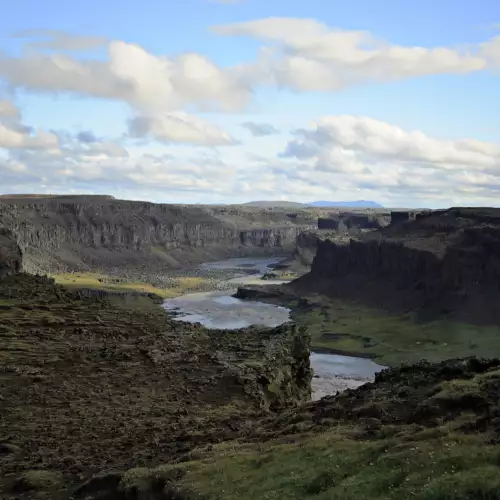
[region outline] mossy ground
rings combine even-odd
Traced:
[[[484,499],[495,500],[500,498],[500,453],[497,446],[484,446],[484,439],[455,432],[451,426],[414,433],[410,430],[401,432],[397,437],[379,440],[360,440],[350,436],[354,431],[345,425],[317,436],[299,436],[291,443],[267,443],[263,445],[227,447],[221,446],[203,460],[185,464],[186,474],[180,483],[186,491],[192,491],[205,500],[284,500],[304,499],[327,500],[362,500],[416,498],[422,500],[462,500]]]
[[[108,469],[122,470],[173,462],[189,456],[192,449],[205,443],[214,443],[238,437],[252,418],[269,412],[268,408],[279,399],[266,390],[293,360],[288,356],[286,346],[291,340],[289,326],[273,330],[243,330],[235,337],[234,332],[212,331],[171,320],[157,303],[146,296],[129,295],[89,296],[71,292],[47,278],[21,274],[5,278],[0,284],[0,498],[67,498],[73,487],[92,475]],[[290,396],[288,404],[309,393],[288,394],[296,382],[293,378],[279,393]]]
[[[313,298],[309,307],[301,307],[297,300],[282,302],[292,308],[292,317],[298,324],[307,326],[311,336],[311,350],[336,352],[371,357],[381,364],[393,366],[401,363],[416,362],[420,360],[439,361],[456,357],[476,356],[481,357],[500,356],[500,325],[477,325],[448,320],[444,318],[425,322],[419,321],[413,314],[394,314],[381,310],[342,300]]]
[[[112,277],[104,274],[94,273],[70,273],[66,274],[56,274],[52,275],[57,283],[71,289],[78,289],[87,288],[115,292],[132,292],[153,293],[164,298],[172,298],[181,295],[198,291],[202,285],[206,282],[206,279],[199,277],[180,277],[173,280],[172,286],[167,288],[162,288],[148,283]]]
[[[337,398],[330,398],[283,413],[278,418],[256,421],[253,435],[195,449],[187,462],[150,468],[135,468],[123,474],[117,487],[127,499],[132,493],[163,491],[159,499],[198,500],[295,500],[309,499],[328,500],[382,500],[414,498],[420,500],[500,500],[500,430],[498,385],[500,381],[500,361],[482,362],[471,360],[432,365],[426,364],[385,372],[376,383]],[[428,418],[432,411],[436,419]]]

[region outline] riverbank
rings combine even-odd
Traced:
[[[192,293],[169,299],[164,302],[165,309],[174,316],[175,320],[190,323],[199,323],[207,328],[234,329],[250,327],[274,327],[290,320],[290,312],[288,308],[257,301],[247,302],[231,296],[240,285],[264,284],[266,288],[283,282],[269,278],[269,270],[280,266],[279,262],[267,259],[233,259],[202,264],[204,268],[229,271],[234,268],[244,268],[249,272],[249,276],[229,278],[225,284],[233,286],[231,290],[214,292]],[[324,396],[336,394],[349,388],[354,388],[373,380],[375,373],[384,368],[368,360],[355,357],[324,355],[312,352],[310,358],[312,368],[315,375],[312,384],[312,399],[317,400]]]
[[[382,365],[396,366],[402,363],[416,363],[423,359],[433,362],[437,362],[456,357],[476,356],[481,357],[500,356],[500,325],[481,325],[464,323],[449,320],[445,317],[427,322],[419,321],[413,314],[396,314],[377,308],[372,308],[350,301],[334,299],[317,294],[299,292],[290,285],[263,287],[253,285],[241,287],[236,295],[240,298],[265,302],[290,308],[292,320],[299,325],[306,325],[311,336],[311,347],[313,351],[369,358]]]
[[[177,297],[191,293],[232,290],[237,286],[231,280],[240,277],[248,277],[265,274],[251,265],[245,265],[246,262],[251,262],[255,260],[251,258],[239,258],[222,261],[208,262],[204,264],[179,270],[147,271],[133,271],[119,268],[109,269],[105,272],[78,272],[49,275],[59,284],[73,290],[84,289],[102,290],[106,292],[124,292],[153,293],[166,299]],[[287,270],[276,271],[277,275],[276,283],[283,283],[294,277]],[[284,257],[272,257],[257,259],[270,265],[279,263]],[[248,283],[260,283],[260,277],[254,281],[244,280]],[[218,262],[226,263],[226,267],[217,265]]]

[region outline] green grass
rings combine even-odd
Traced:
[[[312,349],[324,349],[372,357],[382,364],[395,365],[404,362],[416,362],[420,360],[439,361],[454,357],[476,356],[481,357],[500,357],[500,326],[480,326],[455,322],[444,319],[423,323],[418,321],[410,314],[402,315],[390,314],[386,312],[343,301],[333,300],[325,306],[306,311],[294,308],[294,318],[299,324],[307,326],[312,338]]]
[[[211,500],[300,500],[304,499],[327,500],[365,500],[415,498],[421,500],[471,500],[475,499],[494,500],[500,499],[500,454],[497,446],[485,445],[483,436],[460,434],[450,426],[417,432],[402,429],[396,438],[368,441],[353,438],[353,428],[340,427],[319,435],[298,437],[293,443],[272,442],[254,445],[231,443],[222,443],[198,460],[179,465],[131,471],[123,480],[123,487],[129,488],[136,484],[144,491],[152,481],[163,477],[167,479],[181,468],[185,474],[177,485],[178,491],[187,492],[181,498]]]
[[[103,274],[93,273],[70,273],[68,274],[56,274],[52,276],[58,284],[62,285],[68,288],[89,288],[107,291],[114,291],[123,292],[136,291],[146,293],[153,293],[165,298],[172,298],[183,294],[197,291],[204,281],[202,277],[185,277],[175,278],[176,286],[169,288],[160,288],[144,282],[128,281],[118,280]]]

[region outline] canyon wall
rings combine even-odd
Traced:
[[[473,320],[496,321],[500,318],[497,304],[500,297],[500,226],[496,219],[500,213],[489,212],[485,218],[480,211],[465,212],[442,211],[415,218],[405,218],[403,225],[397,228],[390,227],[341,241],[333,239],[318,240],[316,253],[310,273],[297,280],[296,287],[303,287],[335,296],[353,299],[389,309],[416,311],[420,309],[435,313],[450,313]]]
[[[304,230],[315,228],[317,216],[304,209],[289,215],[283,210],[244,209],[232,207],[218,207],[157,204],[107,199],[67,198],[42,199],[0,199],[0,224],[12,230],[25,256],[25,266],[30,271],[77,270],[128,265],[141,266],[152,260],[159,266],[176,267],[212,259],[250,255],[274,255],[292,253],[295,247],[296,236]]]
[[[0,228],[0,279],[7,276],[20,272],[22,268],[22,254],[20,249],[12,232],[4,228]]]
[[[312,264],[320,241],[331,240],[342,242],[349,241],[349,236],[354,236],[360,233],[385,228],[391,223],[391,215],[386,211],[365,211],[360,213],[343,212],[324,214],[318,218],[318,228],[311,231],[305,231],[299,234],[297,238],[294,256],[297,263],[301,266],[309,268]]]

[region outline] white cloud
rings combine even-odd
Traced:
[[[203,110],[213,110],[232,111],[241,109],[251,96],[250,89],[228,71],[220,68],[203,56],[195,53],[183,54],[175,58],[150,54],[140,46],[120,41],[113,41],[108,44],[108,60],[77,59],[60,53],[47,55],[38,53],[23,57],[12,57],[0,52],[0,77],[13,86],[27,89],[32,91],[56,93],[70,93],[101,98],[123,100],[132,106],[149,112],[178,110],[186,106],[191,105]]]
[[[437,47],[429,48],[392,45],[364,31],[351,31],[332,28],[314,19],[270,17],[265,19],[212,27],[217,34],[228,36],[247,36],[265,41],[272,45],[263,48],[257,61],[240,65],[236,70],[238,74],[254,84],[261,83],[287,87],[300,91],[333,91],[357,84],[372,82],[385,82],[424,75],[451,73],[460,74],[483,70],[497,62],[498,50],[494,40],[467,50],[463,48]]]
[[[444,169],[453,169],[459,167],[474,169],[500,169],[500,145],[470,139],[452,140],[443,140],[430,137],[419,131],[407,132],[396,126],[367,117],[345,116],[329,116],[321,119],[309,129],[295,131],[299,138],[288,143],[288,154],[304,159],[313,157],[325,152],[352,153],[353,157],[362,159],[366,157],[383,161],[394,160],[400,163],[417,163],[431,168]]]
[[[204,146],[229,145],[235,142],[233,138],[226,132],[215,125],[195,116],[182,112],[168,114],[149,116],[141,116],[133,118],[129,123],[129,131],[131,136],[136,137],[150,137],[162,142],[172,142],[187,143]]]
[[[500,190],[500,145],[471,139],[448,140],[431,137],[419,131],[406,131],[396,126],[366,117],[344,116],[328,116],[320,119],[309,128],[295,131],[296,138],[289,141],[281,157],[300,161],[302,172],[347,191],[362,189],[381,197],[404,200],[410,198],[425,200],[439,199],[444,200],[471,199],[474,192],[477,199],[495,200]]]

